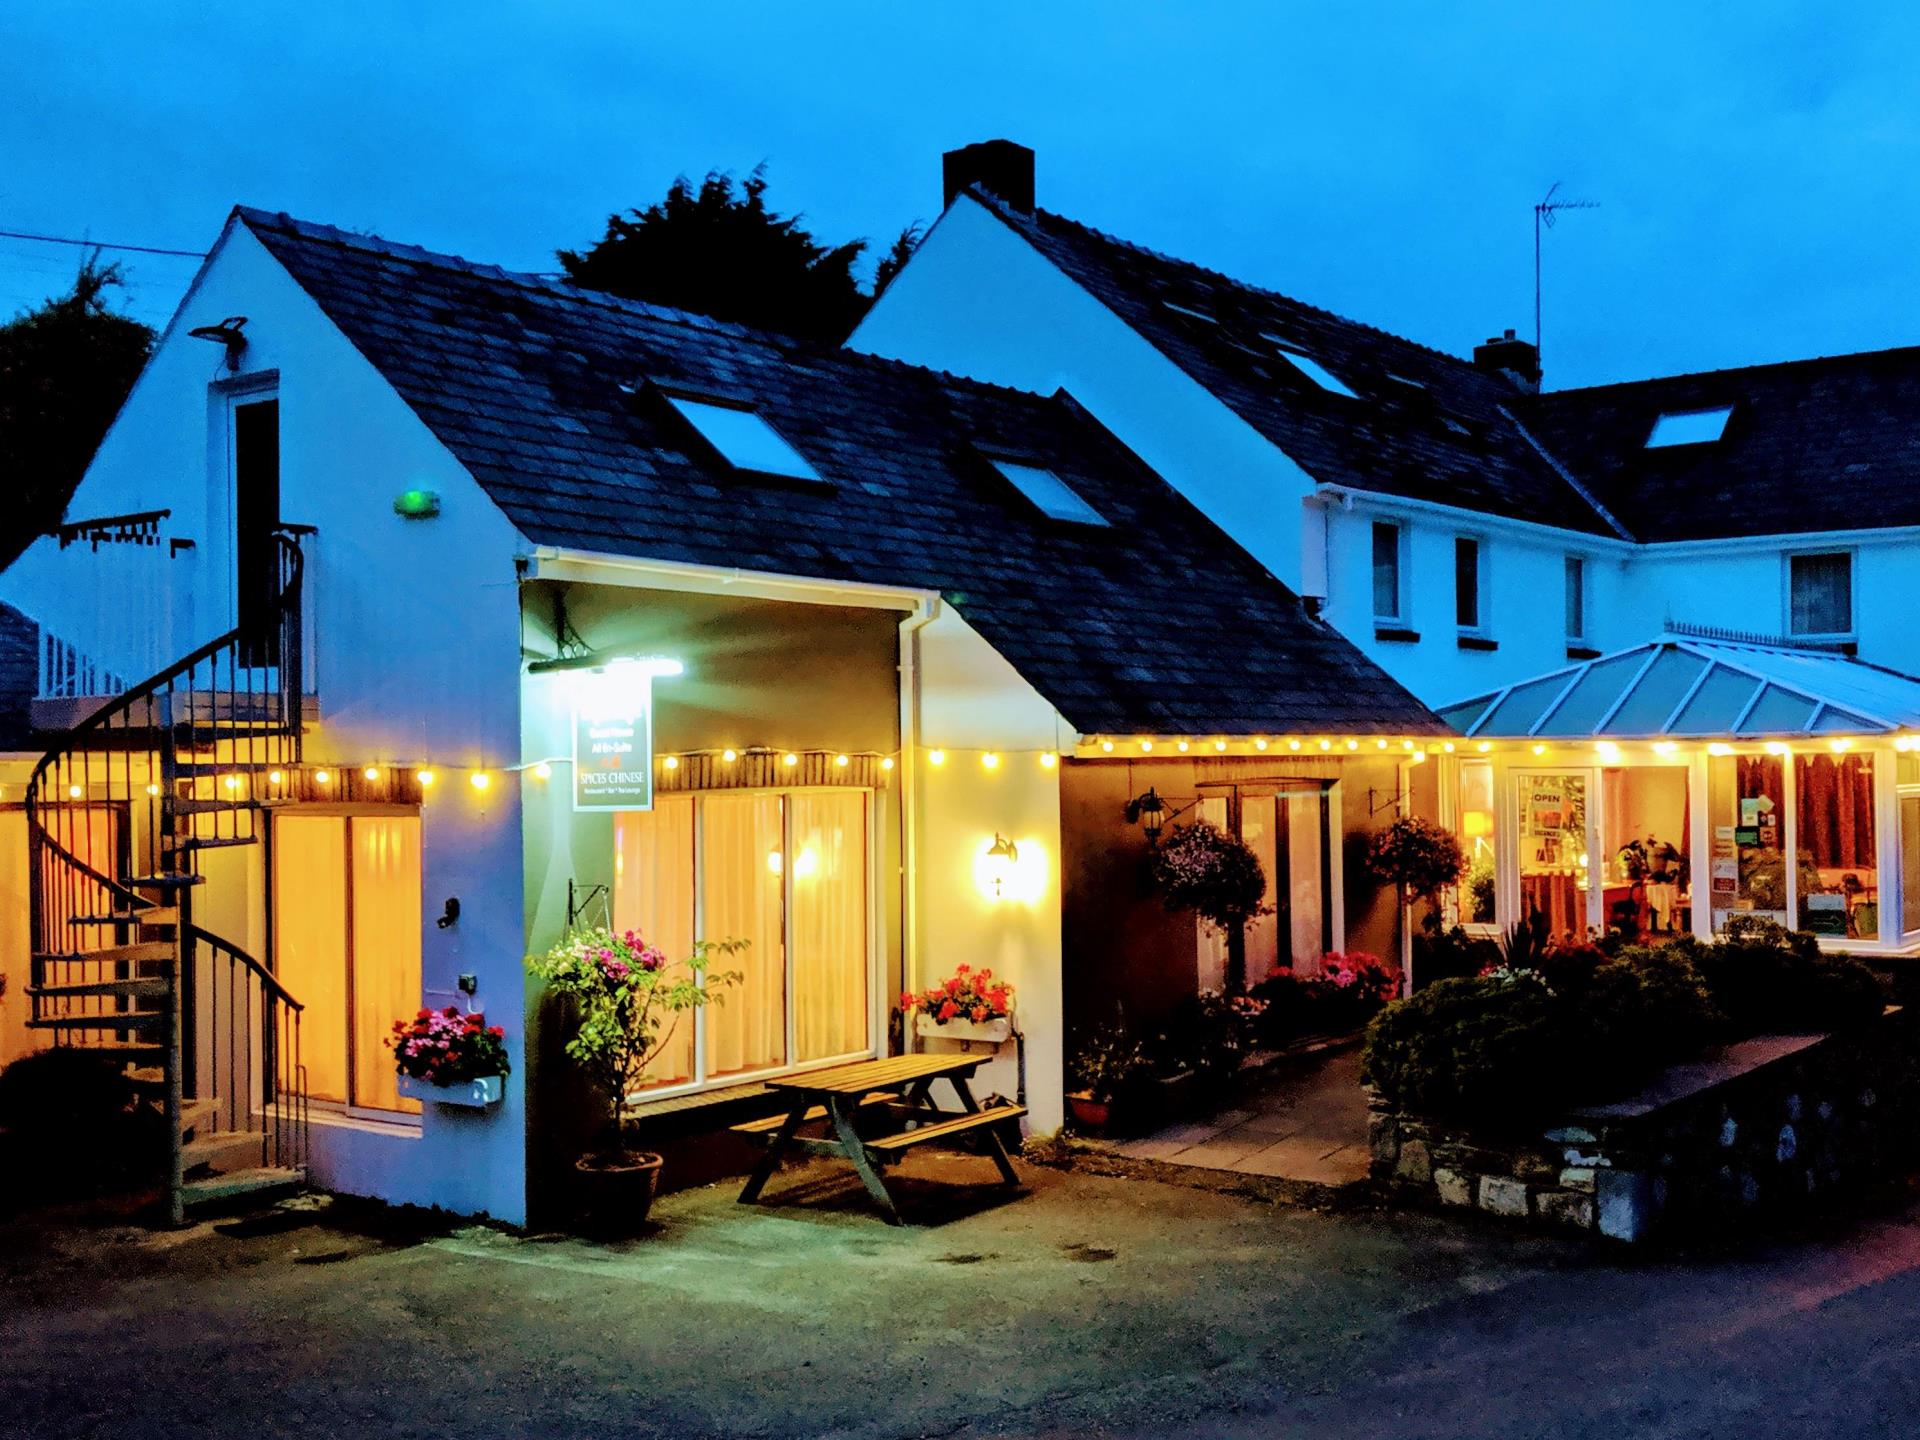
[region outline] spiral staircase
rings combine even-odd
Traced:
[[[300,1047],[301,1005],[254,955],[195,921],[196,900],[217,862],[223,889],[266,868],[212,859],[229,848],[263,845],[271,808],[292,792],[303,740],[302,555],[294,534],[275,534],[271,586],[243,623],[109,701],[72,727],[34,769],[26,794],[30,874],[29,1026],[49,1033],[52,1044],[94,1051],[129,1081],[141,1110],[164,1119],[163,1179],[167,1217],[176,1225],[198,1207],[299,1187],[306,1177],[308,1110]],[[262,880],[269,927],[272,888]]]

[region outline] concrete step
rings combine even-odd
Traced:
[[[233,1174],[245,1170],[260,1168],[266,1141],[264,1136],[257,1132],[211,1130],[188,1141],[182,1147],[184,1174],[204,1169],[224,1174]]]
[[[209,1206],[242,1198],[266,1198],[277,1192],[283,1193],[304,1186],[307,1172],[302,1168],[262,1166],[185,1182],[182,1187],[183,1201],[188,1210]]]

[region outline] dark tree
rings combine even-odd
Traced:
[[[923,238],[923,229],[919,222],[914,222],[903,229],[896,238],[886,255],[882,257],[877,266],[873,286],[873,299],[877,300],[898,273],[903,269]]]
[[[0,325],[0,498],[7,515],[0,523],[0,570],[12,562],[37,535],[59,524],[71,495],[149,355],[155,336],[151,328],[108,307],[107,296],[124,279],[117,264],[100,265],[96,252],[83,262],[71,291]]]
[[[609,217],[605,235],[584,251],[559,250],[558,257],[570,282],[579,286],[836,345],[848,335],[872,302],[855,281],[854,266],[868,244],[863,238],[832,247],[815,239],[797,215],[783,217],[765,204],[767,182],[763,165],[737,185],[732,176],[711,171],[696,189],[684,176],[676,181],[662,202]],[[910,227],[882,263],[882,281],[902,264],[918,234]]]

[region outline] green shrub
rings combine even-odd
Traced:
[[[1523,977],[1464,977],[1443,979],[1384,1009],[1369,1026],[1363,1051],[1363,1075],[1390,1104],[1413,1112],[1467,1118],[1487,1123],[1524,1122],[1550,1113],[1570,1098],[1567,1087],[1572,1075],[1566,1060],[1568,1036],[1563,1011],[1542,981]]]
[[[1252,1045],[1259,1020],[1252,1007],[1213,991],[1204,991],[1182,1000],[1167,1016],[1151,1048],[1154,1059],[1166,1070],[1192,1069],[1203,1085],[1222,1085],[1238,1071]]]
[[[1414,986],[1421,989],[1440,979],[1476,976],[1500,962],[1500,948],[1490,939],[1471,935],[1460,925],[1444,930],[1424,929],[1412,938],[1412,973]]]
[[[0,1165],[0,1200],[32,1201],[70,1198],[146,1181],[156,1175],[165,1153],[165,1121],[154,1106],[138,1104],[135,1088],[110,1055],[70,1045],[24,1055],[0,1070],[0,1128],[9,1132],[12,1163]]]
[[[1887,990],[1880,977],[1856,958],[1822,953],[1814,935],[1788,931],[1772,921],[1737,918],[1730,926],[1719,944],[1694,946],[1689,950],[1732,1034],[1805,1033],[1854,1028],[1875,1018],[1886,1004]]]

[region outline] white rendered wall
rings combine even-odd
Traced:
[[[320,527],[307,546],[309,627],[318,635],[313,662],[323,721],[307,740],[307,758],[357,766],[372,762],[495,766],[518,755],[519,636],[515,557],[522,540],[450,454],[243,225],[225,233],[93,462],[68,512],[75,517],[171,507],[165,533],[195,540],[192,559],[170,562],[175,622],[168,642],[175,657],[231,625],[231,532],[225,452],[225,400],[208,388],[227,379],[219,347],[187,337],[186,330],[240,313],[249,317],[241,377],[279,373],[283,518]],[[518,793],[511,774],[498,774],[484,794],[461,782],[444,786],[423,809],[422,988],[433,997],[451,993],[462,971],[478,976],[478,1004],[507,1029],[510,1055],[521,1057],[523,928]],[[316,1183],[335,1190],[519,1221],[524,1213],[521,1076],[516,1072],[495,1111],[471,1115],[429,1106],[418,1124],[317,1123],[313,1150]],[[138,648],[90,598],[90,590],[111,582],[118,556],[40,542],[0,579],[0,594],[71,641],[111,659]],[[432,521],[402,521],[390,509],[395,493],[414,486],[439,491],[444,513]],[[267,960],[257,910],[209,893],[205,906],[252,917],[232,940]],[[136,627],[156,598],[149,588],[121,591],[112,610]],[[442,931],[432,923],[449,895],[462,900],[459,924]]]
[[[944,979],[962,962],[1015,984],[1017,1022],[1024,1035],[1029,1129],[1050,1134],[1064,1119],[1064,1039],[1059,768],[1040,761],[1058,744],[1071,746],[1077,735],[1013,668],[949,607],[918,632],[919,743],[908,765],[913,809],[913,942],[908,946],[906,987],[917,991]],[[974,1092],[1017,1096],[1020,1086],[1016,1047],[1009,1043],[976,1074]],[[1020,854],[997,899],[981,864],[998,834],[1014,842]],[[953,1041],[913,1041],[927,1049],[959,1049]],[[934,751],[944,752],[942,764],[930,763]]]
[[[848,341],[855,348],[1047,395],[1063,387],[1150,466],[1214,520],[1278,578],[1297,590],[1301,587],[1301,502],[1315,486],[1296,464],[978,202],[963,195],[950,206]]]

